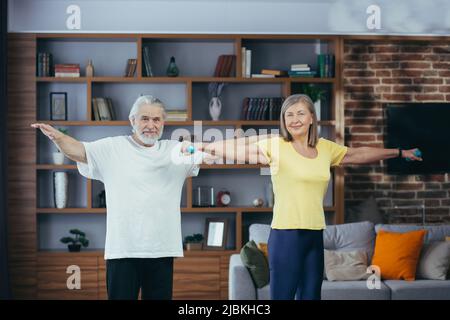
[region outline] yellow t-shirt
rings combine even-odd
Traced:
[[[326,227],[323,206],[323,201],[330,178],[330,167],[339,165],[347,151],[346,147],[320,137],[316,146],[318,153],[317,157],[313,159],[307,158],[299,154],[291,143],[285,141],[281,136],[260,141],[256,143],[269,160],[275,199],[273,214],[272,229],[305,229],[320,230]]]

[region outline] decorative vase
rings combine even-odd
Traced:
[[[86,67],[86,77],[93,77],[94,75],[94,68],[92,62],[92,60],[89,60],[88,65]]]
[[[179,70],[175,62],[175,58],[172,56],[170,59],[169,65],[168,66],[167,71],[166,73],[168,77],[177,77],[179,74]]]
[[[213,121],[218,121],[221,113],[222,105],[221,100],[217,97],[213,97],[210,101],[209,105],[209,109],[210,115]]]
[[[316,112],[317,121],[320,121],[321,119],[321,101],[320,99],[315,102],[314,103],[315,112]],[[317,128],[317,134],[320,135],[320,131],[321,129],[319,125]]]
[[[321,119],[321,101],[320,99],[315,102],[314,103],[315,112],[316,112],[317,121],[320,121]]]
[[[66,172],[54,172],[53,175],[54,195],[54,199],[55,207],[59,209],[65,208],[67,207],[68,197],[68,173]]]
[[[64,163],[65,155],[61,152],[54,152],[53,155],[53,160],[54,164],[58,165],[62,165]]]
[[[266,198],[267,206],[269,207],[273,207],[274,205],[274,198],[273,187],[272,182],[270,182],[265,186]]]

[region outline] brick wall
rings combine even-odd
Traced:
[[[450,102],[450,44],[446,45],[436,42],[375,41],[347,40],[344,46],[344,66],[343,71],[344,83],[345,129],[346,145],[353,147],[364,146],[383,147],[386,135],[385,111],[382,106],[386,102]],[[448,174],[434,175],[387,175],[385,163],[381,162],[370,165],[346,167],[345,190],[345,203],[348,207],[372,196],[376,199],[378,204],[391,223],[421,223],[421,211],[416,209],[399,209],[394,206],[410,206],[426,204],[426,221],[430,223],[450,223],[450,181]]]

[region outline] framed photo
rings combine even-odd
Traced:
[[[205,237],[203,249],[208,250],[224,250],[227,242],[228,226],[228,219],[214,218],[207,218],[205,225]]]
[[[65,92],[51,92],[50,95],[50,119],[53,120],[67,120],[67,93]]]

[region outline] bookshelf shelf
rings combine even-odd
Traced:
[[[58,83],[77,82],[81,82],[81,83],[90,81],[94,83],[106,83],[110,82],[127,83],[187,83],[192,82],[196,83],[211,82],[242,83],[288,83],[292,82],[311,83],[336,83],[336,78],[301,77],[292,78],[290,77],[262,78],[253,78],[231,77],[154,77],[141,77],[137,76],[135,77],[72,77],[36,77],[36,82],[54,82]]]
[[[239,212],[252,213],[273,212],[273,208],[265,207],[192,207],[190,208],[182,207],[181,210],[182,213],[235,213]],[[86,214],[106,214],[106,208],[66,208],[62,209],[52,208],[36,208],[37,214],[71,214],[75,213]],[[332,212],[337,209],[334,207],[324,207],[324,212]]]

